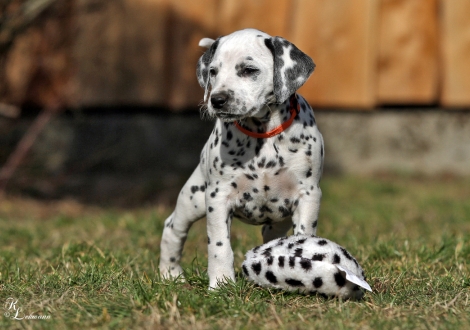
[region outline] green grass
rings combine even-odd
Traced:
[[[373,289],[361,302],[328,300],[315,296],[308,296],[263,289],[245,281],[239,272],[245,251],[261,243],[260,228],[234,222],[232,237],[238,280],[214,292],[208,292],[205,221],[195,224],[190,232],[183,259],[187,281],[161,281],[157,273],[160,238],[163,222],[171,209],[157,206],[130,210],[86,206],[70,201],[43,203],[26,199],[10,198],[0,204],[0,309],[0,329],[42,328],[166,329],[314,329],[470,329],[470,282],[469,271],[470,249],[470,179],[429,179],[400,176],[371,178],[327,177],[322,182],[323,197],[318,234],[344,246],[359,260]],[[48,320],[12,320],[4,316],[4,302],[10,297],[17,299],[24,315],[50,315]]]

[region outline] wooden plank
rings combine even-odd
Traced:
[[[354,107],[369,108],[375,104],[375,87],[374,89],[376,61],[374,25],[377,5],[376,0],[299,0],[295,9],[295,19],[291,23],[293,24],[292,41],[302,50],[312,57],[317,67],[311,78],[300,91],[312,105],[322,107]]]
[[[378,76],[377,95],[378,103],[387,104],[407,104],[412,103],[427,104],[434,103],[438,97],[438,23],[437,0],[381,0],[380,4],[378,24]]]
[[[289,19],[292,13],[291,9],[292,1],[288,0],[224,0],[219,4],[217,15],[217,21],[218,31],[222,36],[244,28],[255,28],[265,32],[273,36],[281,36],[286,37],[289,25]]]
[[[203,91],[197,82],[196,73],[196,66],[199,58],[206,50],[198,46],[199,40],[205,37],[216,38],[217,34],[215,30],[215,21],[217,0],[202,0],[198,1],[184,0],[170,0],[170,14],[168,30],[168,41],[165,50],[167,53],[167,64],[169,71],[167,75],[167,80],[170,90],[168,96],[168,101],[171,108],[178,110],[187,107],[195,107],[203,100]]]
[[[442,10],[442,54],[443,52],[442,66],[443,76],[441,102],[444,106],[457,107],[466,107],[470,106],[470,1],[466,0],[441,0],[440,3]]]
[[[164,46],[166,28],[165,23],[166,11],[165,6],[166,0],[130,0],[103,2],[99,2],[91,0],[77,0],[77,37],[73,54],[77,67],[77,73],[75,82],[77,102],[80,106],[117,105],[148,105],[161,104],[166,101],[167,92],[165,79]]]

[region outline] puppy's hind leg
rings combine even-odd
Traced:
[[[205,183],[199,164],[180,192],[174,212],[165,220],[164,228],[161,241],[160,258],[160,262],[159,266],[160,272],[163,277],[177,277],[183,273],[180,263],[183,247],[189,230],[192,224],[205,216]]]

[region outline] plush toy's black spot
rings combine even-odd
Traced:
[[[272,248],[270,247],[271,248],[267,248],[263,251],[262,255],[266,257],[268,257],[272,254],[271,253]]]
[[[237,184],[234,182],[232,182],[231,185],[232,187],[237,188]]]
[[[301,267],[306,271],[310,270],[312,268],[312,264],[310,260],[302,258],[302,260],[300,262]]]
[[[318,223],[318,220],[315,220],[312,224],[312,228],[316,228]]]
[[[340,263],[341,259],[339,255],[335,253],[333,259],[333,264],[337,264]]]
[[[277,279],[273,272],[269,271],[267,271],[265,275],[267,280],[271,283],[275,284],[277,283]]]
[[[289,248],[287,249],[291,249],[294,245],[294,243],[289,243],[287,247]]]
[[[289,266],[292,268],[294,268],[295,264],[295,257],[291,256],[289,258]]]
[[[191,186],[191,191],[193,194],[197,192],[198,190],[199,192],[199,186]]]
[[[199,188],[201,192],[204,192],[205,190],[205,186],[203,185],[201,186],[199,187],[201,188]]]
[[[305,285],[301,282],[301,281],[293,279],[286,279],[285,282],[289,285],[295,287],[301,287]]]
[[[346,281],[342,274],[339,272],[338,272],[334,274],[334,278],[336,283],[339,287],[343,287],[346,283]]]
[[[278,259],[278,265],[281,269],[282,268],[284,267],[284,263],[285,257],[283,256],[279,256]]]
[[[208,237],[208,244],[212,243],[211,242],[210,237]]]
[[[295,256],[298,257],[302,257],[303,250],[302,248],[298,248],[296,249],[295,250]]]
[[[249,276],[248,270],[244,264],[242,267],[243,271],[246,276]]]
[[[273,259],[273,256],[269,256],[267,259],[267,263],[268,265],[272,265],[274,257]]]
[[[323,284],[323,281],[321,277],[316,277],[313,282],[313,286],[316,288],[320,288]]]
[[[231,131],[229,129],[227,132],[227,136],[226,137],[229,142],[232,138],[233,136],[233,135]]]
[[[256,275],[259,275],[261,271],[261,263],[259,262],[255,263],[253,263],[251,267],[253,271],[254,271]]]
[[[224,244],[220,241],[216,243],[217,246],[221,246]]]
[[[297,241],[296,240],[296,245],[300,245],[304,243],[306,240],[307,239],[301,239]]]
[[[270,189],[270,187],[268,186],[264,186],[264,191],[269,191]]]
[[[349,253],[349,252],[342,247],[340,247],[341,250],[343,254],[347,259],[352,260],[353,260],[353,258]]]
[[[269,200],[271,201],[270,202],[274,203],[278,202],[279,199],[277,198],[273,198]]]
[[[325,254],[314,254],[312,258],[313,261],[321,261],[325,258]]]
[[[318,244],[321,246],[327,245],[329,243],[325,240],[321,240],[317,242],[319,243]]]
[[[212,207],[208,207],[208,211],[211,212],[213,212],[214,209]]]
[[[291,137],[290,140],[292,143],[299,143],[302,141],[300,139],[295,137]]]
[[[258,193],[260,191],[256,188],[252,188],[254,189],[252,190],[254,193]]]
[[[175,257],[171,257],[170,260],[170,262],[175,262],[176,260],[176,258]]]

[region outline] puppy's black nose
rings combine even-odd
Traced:
[[[210,99],[212,104],[215,109],[220,109],[224,106],[228,99],[228,94],[225,92],[220,92],[211,95],[211,99]]]

